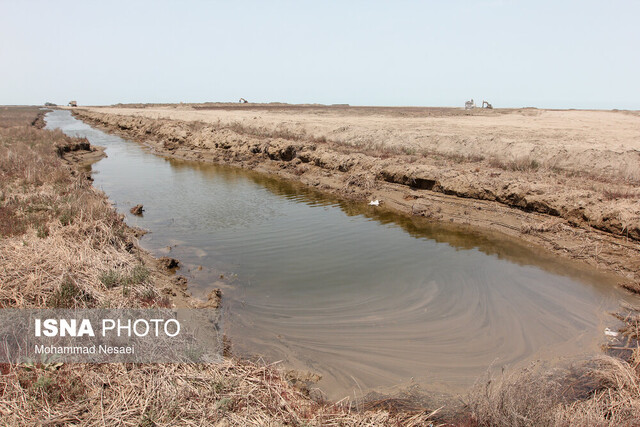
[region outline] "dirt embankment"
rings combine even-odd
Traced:
[[[276,107],[258,110],[199,106],[186,108],[140,109],[98,108],[73,110],[81,119],[102,128],[142,142],[161,154],[189,159],[235,165],[281,176],[350,198],[369,200],[380,199],[385,207],[407,214],[483,227],[516,236],[571,258],[579,259],[637,281],[640,276],[640,133],[632,126],[638,119],[637,115],[611,112],[554,112],[527,110],[480,112],[465,117],[459,110],[415,111],[411,109],[347,109],[318,108],[304,110]],[[590,129],[592,134],[587,141],[580,141],[582,128]],[[483,138],[473,139],[474,132],[482,132]],[[614,138],[609,146],[602,138]],[[369,135],[365,143],[360,135]]]

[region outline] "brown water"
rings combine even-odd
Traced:
[[[286,366],[319,372],[323,377],[319,385],[332,399],[413,382],[430,389],[462,391],[490,366],[519,365],[538,358],[553,360],[594,354],[603,340],[603,329],[614,321],[606,312],[616,308],[620,299],[627,297],[614,287],[615,279],[582,266],[568,263],[502,236],[390,214],[365,204],[341,202],[301,186],[240,169],[162,158],[138,145],[94,129],[72,118],[66,110],[47,114],[48,127],[59,127],[68,134],[86,136],[91,143],[106,147],[108,156],[93,166],[95,186],[104,190],[120,211],[126,214],[128,223],[152,231],[142,239],[142,245],[156,255],[171,255],[184,264],[179,273],[189,277],[192,294],[200,297],[213,287],[223,287],[226,316],[225,328],[236,352],[246,355],[260,354],[270,361],[282,360]],[[144,218],[130,216],[128,209],[139,202],[145,205]]]

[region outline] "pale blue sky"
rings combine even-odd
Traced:
[[[80,104],[110,104],[120,102],[176,102],[237,101],[240,96],[256,102],[323,103],[348,103],[354,105],[387,105],[462,106],[467,98],[486,99],[498,107],[600,108],[640,109],[640,1],[224,1],[0,1],[0,104],[40,104],[47,101],[63,103],[75,98]]]

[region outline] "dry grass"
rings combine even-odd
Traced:
[[[63,366],[58,369],[42,366],[28,369],[6,366],[0,380],[0,387],[3,391],[0,401],[0,413],[5,414],[4,422],[13,425],[39,424],[50,425],[70,424],[88,426],[119,425],[162,426],[191,425],[212,425],[216,424],[241,426],[288,425],[398,425],[413,426],[426,425],[429,414],[421,412],[390,415],[387,411],[352,412],[346,407],[316,403],[292,388],[277,372],[273,366],[240,363],[228,360],[223,363],[206,365],[170,364],[138,365],[124,364]]]
[[[611,426],[636,426],[640,417],[640,348],[638,344],[640,339],[640,308],[627,306],[627,313],[614,315],[624,323],[618,330],[622,334],[605,349],[622,357],[601,356],[562,367],[551,369],[535,364],[518,371],[496,375],[488,374],[477,382],[467,397],[468,405],[472,412],[473,419],[481,426]]]
[[[532,365],[525,370],[509,374],[504,373],[497,377],[491,377],[488,373],[486,378],[476,383],[468,398],[473,415],[480,425],[487,426],[524,426],[553,425],[554,416],[550,409],[562,401],[563,382],[567,379],[564,372],[548,371],[536,365]]]
[[[491,168],[515,172],[534,172],[551,173],[568,177],[582,177],[598,182],[634,185],[640,183],[640,169],[623,170],[607,175],[584,170],[578,171],[561,168],[554,164],[542,161],[530,155],[514,158],[495,156],[488,157],[479,153],[442,152],[409,145],[390,145],[383,141],[376,141],[365,138],[354,138],[347,140],[332,140],[323,135],[308,135],[304,129],[298,132],[282,127],[275,129],[251,126],[241,122],[233,122],[229,124],[223,124],[218,122],[215,129],[228,129],[241,135],[245,135],[261,138],[277,138],[299,142],[309,142],[315,144],[328,144],[337,151],[344,154],[359,153],[376,158],[385,159],[402,156],[413,157],[415,161],[421,158],[444,162],[459,163],[484,163]],[[640,196],[637,192],[620,190],[612,190],[604,193],[605,200],[616,200],[622,198],[636,199]],[[196,130],[207,125],[200,122],[186,122]]]
[[[535,171],[541,168],[541,163],[536,159],[529,156],[522,157],[508,160],[503,158],[493,157],[489,159],[489,165],[492,167],[505,170],[524,172],[531,171]]]
[[[559,230],[564,222],[563,220],[553,218],[548,220],[534,224],[523,224],[520,228],[520,232],[524,234],[530,234],[536,232],[540,233],[545,232],[555,231]]]
[[[640,192],[628,190],[612,189],[607,189],[603,191],[604,200],[610,200],[631,199],[640,200]]]
[[[640,184],[640,168],[628,167],[623,170],[613,171],[607,173],[589,170],[581,170],[569,169],[558,166],[555,162],[543,161],[530,155],[514,158],[506,158],[495,156],[488,158],[486,164],[490,167],[507,171],[549,174],[557,175],[569,178],[579,178],[591,181],[608,184],[629,185],[635,186]],[[636,199],[640,198],[640,193],[634,191],[622,189],[612,189],[603,191],[605,200]]]
[[[140,262],[124,249],[129,239],[125,226],[103,195],[95,191],[85,175],[67,167],[60,158],[58,147],[75,142],[58,131],[54,132],[23,126],[0,128],[0,183],[2,190],[0,213],[0,232],[3,237],[0,241],[0,307],[36,308],[53,304],[58,307],[71,306],[91,306],[120,307],[134,303],[117,291],[105,289],[98,279],[99,272],[117,265],[124,269],[131,269]]]
[[[563,405],[560,410],[556,412],[556,425],[608,426],[615,425],[619,426],[630,425],[637,425],[640,418],[640,384],[638,374],[638,355],[636,351],[629,364],[617,358],[608,357],[599,359],[596,364],[585,373],[591,381],[598,385],[596,389],[592,391],[587,399],[581,399],[570,404]]]
[[[42,115],[37,114],[40,112],[39,107],[31,106],[0,106],[0,128],[3,128],[19,126],[35,126],[40,128],[43,123],[42,120]]]
[[[307,134],[304,129],[300,132],[295,132],[289,129],[283,127],[275,129],[264,127],[259,127],[248,125],[244,123],[236,121],[229,124],[224,124],[218,123],[216,127],[219,129],[228,129],[241,135],[247,135],[260,138],[267,138],[282,139],[292,141],[306,141],[321,144],[329,142],[325,136],[315,136]]]
[[[559,368],[551,370],[535,365],[521,371],[496,377],[489,377],[477,383],[468,398],[475,419],[481,426],[527,426],[568,425],[585,426],[634,425],[640,418],[640,384],[638,374],[637,351],[629,363],[617,358],[603,356],[564,368]]]

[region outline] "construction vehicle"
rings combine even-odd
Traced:
[[[493,105],[488,102],[483,100],[482,108],[493,109]],[[485,106],[486,103],[486,108]]]
[[[77,101],[71,101],[67,104],[71,107],[77,107]]]

